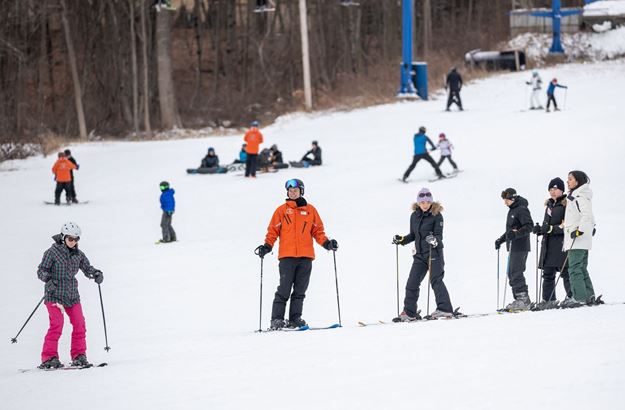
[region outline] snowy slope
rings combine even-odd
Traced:
[[[419,164],[408,186],[396,182],[411,160],[412,135],[419,125],[427,125],[431,138],[444,131],[456,147],[454,158],[465,171],[456,179],[431,184],[434,195],[445,207],[446,281],[453,303],[467,313],[494,311],[496,304],[496,257],[493,240],[503,232],[506,210],[498,194],[511,185],[529,200],[534,220],[541,220],[548,181],[573,169],[583,169],[591,176],[598,232],[588,266],[597,291],[613,302],[625,302],[625,280],[619,260],[625,223],[621,215],[625,146],[622,99],[625,61],[561,66],[541,72],[545,80],[555,76],[569,87],[565,111],[550,114],[523,110],[527,73],[506,74],[468,85],[462,93],[467,112],[444,113],[443,100],[399,103],[350,112],[287,116],[264,130],[267,144],[277,143],[287,159],[298,159],[315,138],[324,150],[324,167],[261,175],[255,182],[235,175],[189,176],[183,170],[198,164],[208,146],[213,146],[224,163],[236,157],[242,137],[137,143],[96,143],[71,147],[82,166],[76,177],[79,198],[92,201],[88,205],[58,208],[41,204],[52,196],[51,156],[3,164],[18,171],[0,173],[4,199],[0,204],[4,234],[0,238],[3,265],[0,290],[0,332],[7,340],[0,348],[0,404],[6,409],[112,409],[242,409],[246,408],[363,409],[497,409],[618,407],[625,381],[625,305],[424,323],[357,328],[356,321],[389,320],[395,313],[395,248],[389,243],[393,233],[407,233],[411,203],[432,172],[427,164]],[[287,334],[254,334],[258,324],[259,261],[251,251],[262,242],[271,213],[284,199],[284,180],[298,176],[306,183],[306,198],[319,209],[329,235],[340,242],[337,260],[344,329]],[[80,245],[95,266],[105,271],[103,290],[111,351],[105,352],[97,288],[83,277],[79,279],[88,330],[88,357],[94,362],[109,361],[110,367],[77,372],[18,373],[16,369],[36,366],[48,320],[44,310],[39,310],[14,346],[9,343],[40,297],[42,286],[34,274],[42,254],[66,219],[75,220],[84,230]],[[333,324],[337,319],[332,255],[318,247],[303,317],[311,324]],[[181,242],[155,247],[159,229],[158,182],[168,179],[176,190],[177,208],[173,223]],[[277,284],[277,254],[267,256],[264,268],[264,325],[268,325],[272,297]],[[411,260],[409,248],[401,248],[400,257],[402,295]],[[530,253],[527,276],[533,298],[535,252]],[[68,362],[69,324],[60,345],[61,359]],[[419,306],[425,310],[424,285]]]

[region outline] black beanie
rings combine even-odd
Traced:
[[[556,188],[562,191],[565,191],[565,188],[564,183],[562,179],[558,177],[556,177],[550,181],[548,188],[548,190],[552,188]]]
[[[517,194],[516,190],[512,188],[508,188],[504,190],[501,195],[502,199],[508,199],[513,200],[516,198]]]

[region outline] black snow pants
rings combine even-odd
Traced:
[[[292,321],[301,318],[303,309],[303,303],[309,283],[312,267],[312,259],[303,257],[286,257],[279,260],[280,282],[274,297],[272,311],[272,319],[284,319],[286,304],[290,296],[289,319]]]
[[[446,110],[449,110],[452,104],[453,103],[454,103],[458,106],[460,110],[463,110],[462,104],[460,96],[460,91],[458,90],[450,90],[448,97],[447,106]]]
[[[176,241],[177,239],[176,234],[172,226],[172,216],[165,212],[163,212],[161,221],[162,235],[162,241],[167,242]]]
[[[515,300],[519,294],[528,292],[528,288],[524,274],[526,267],[526,263],[528,252],[526,251],[513,251],[509,252],[508,267],[508,278]]]
[[[542,300],[547,301],[557,300],[556,296],[555,285],[555,281],[556,273],[561,268],[551,267],[544,267],[542,275],[543,280],[542,289]],[[561,273],[560,277],[563,283],[567,297],[572,297],[572,293],[570,283],[568,271],[566,265]]]
[[[554,94],[548,94],[546,109],[549,110],[551,102],[553,102],[554,107],[556,110],[558,109],[556,100]]]
[[[69,181],[69,188],[66,192],[66,198],[68,202],[76,202],[77,198],[75,187],[75,182],[73,178],[72,179],[70,183]]]
[[[258,159],[258,155],[256,154],[248,154],[247,156],[246,165],[245,176],[248,177],[250,176],[255,177],[256,175]]]
[[[412,162],[404,174],[403,178],[404,180],[408,178],[410,174],[414,169],[419,161],[419,160],[423,159],[430,163],[439,177],[442,177],[443,175],[438,165],[428,153],[423,154],[413,155],[413,160]]]
[[[442,155],[439,160],[437,164],[439,168],[441,168],[440,167],[446,158],[449,161],[454,169],[458,169],[457,165],[452,159],[451,155]]]
[[[55,190],[55,204],[58,205],[60,204],[60,197],[63,191],[65,191],[66,196],[68,199],[68,203],[70,199],[71,182],[57,182],[57,184]]]
[[[417,312],[417,306],[420,290],[420,286],[428,271],[428,264],[429,254],[419,254],[413,256],[413,262],[405,290],[404,311],[410,316],[415,317]],[[443,250],[432,252],[431,269],[431,284],[435,297],[437,309],[446,312],[452,312],[453,310],[447,289],[443,281],[444,275],[444,261]]]

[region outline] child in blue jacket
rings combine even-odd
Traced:
[[[550,112],[550,103],[553,102],[554,106],[554,111],[559,111],[556,100],[555,99],[555,91],[556,87],[567,89],[569,87],[562,85],[558,84],[558,82],[556,78],[554,78],[550,83],[547,90],[547,96],[548,96],[546,108],[546,112]]]
[[[177,241],[176,234],[171,224],[173,214],[175,211],[175,197],[174,199],[175,190],[171,188],[167,181],[162,181],[160,185],[161,194],[160,199],[161,208],[163,211],[161,222],[162,234],[162,239],[159,241],[163,243]]]

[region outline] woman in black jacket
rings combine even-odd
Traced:
[[[435,295],[437,309],[429,316],[434,319],[453,316],[453,310],[447,289],[443,281],[444,273],[443,234],[443,219],[442,212],[443,208],[440,203],[434,202],[431,192],[426,188],[419,190],[417,202],[413,206],[413,212],[410,219],[410,233],[404,236],[395,235],[393,239],[394,244],[404,245],[415,242],[412,266],[406,286],[405,291],[404,309],[400,316],[392,320],[399,322],[408,322],[421,319],[417,307],[417,303],[420,291],[420,285],[430,268],[430,282]]]
[[[536,235],[543,236],[540,249],[539,266],[543,271],[542,276],[543,280],[542,289],[542,300],[537,307],[538,310],[556,308],[558,305],[555,289],[555,282],[556,272],[560,272],[560,277],[562,278],[567,297],[572,296],[567,268],[564,263],[566,259],[566,254],[563,250],[564,233],[563,228],[563,224],[567,201],[564,192],[564,183],[562,179],[556,177],[550,181],[548,188],[550,197],[545,203],[545,212],[542,225],[535,224],[534,231]]]

